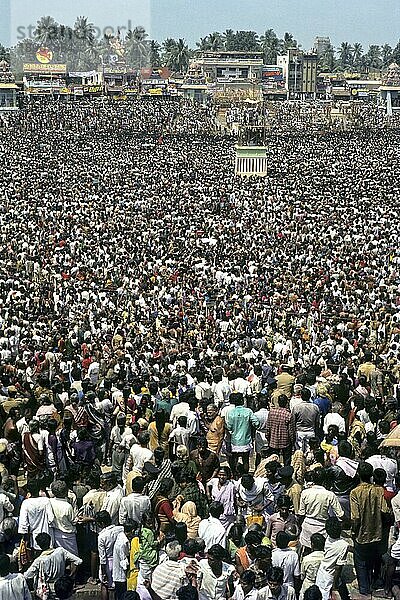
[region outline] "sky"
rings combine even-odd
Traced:
[[[0,0],[0,42],[6,45],[13,44],[31,31],[40,16],[51,14],[57,21],[72,25],[77,15],[86,16],[103,31],[105,27],[122,28],[142,24],[154,39],[162,40],[167,37],[183,37],[193,48],[198,39],[213,31],[223,31],[227,29],[250,29],[262,33],[265,29],[273,28],[280,37],[287,31],[291,32],[305,49],[311,48],[315,35],[329,35],[335,47],[345,40],[351,42],[361,42],[365,48],[371,43],[395,45],[400,37],[400,4],[399,0],[167,0],[52,0],[49,4],[34,0]]]

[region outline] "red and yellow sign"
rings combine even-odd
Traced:
[[[37,50],[36,54],[36,58],[38,62],[43,64],[47,64],[51,62],[53,58],[53,53],[50,49],[45,47],[42,47]]]

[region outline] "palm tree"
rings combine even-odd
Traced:
[[[368,65],[369,68],[373,70],[378,70],[382,68],[381,51],[380,46],[376,45],[370,45],[366,56]]]
[[[284,37],[282,41],[283,49],[286,53],[287,52],[289,48],[293,48],[298,46],[297,40],[295,40],[292,34],[288,32],[285,32]]]
[[[57,40],[58,30],[58,24],[53,17],[49,16],[43,16],[37,23],[34,33],[35,40],[40,44],[44,46],[50,45],[51,42]]]
[[[382,62],[384,68],[388,67],[391,63],[392,62],[393,50],[391,46],[389,44],[385,43],[381,48],[381,52]]]
[[[275,64],[278,56],[282,50],[282,44],[273,29],[268,29],[260,39],[261,46],[263,50],[264,54],[264,59],[266,64]]]
[[[95,29],[93,24],[88,22],[87,17],[79,16],[74,23],[72,44],[70,46],[69,61],[76,70],[85,70],[93,66],[92,61],[94,60],[93,53],[93,48],[95,45]]]
[[[219,32],[213,32],[206,37],[208,37],[208,41],[210,48],[210,50],[214,51],[218,51],[223,49],[224,45],[223,37],[221,33]]]
[[[168,65],[166,66],[171,66],[171,57],[174,51],[176,45],[176,41],[172,38],[166,38],[163,43],[162,46],[162,56],[163,64]]]
[[[331,73],[335,70],[336,66],[335,56],[335,52],[332,44],[329,44],[319,58],[318,66],[321,71],[325,71]]]
[[[357,70],[359,69],[360,65],[361,58],[363,54],[363,47],[361,43],[360,43],[355,42],[353,46],[351,60],[351,66]]]
[[[148,35],[144,28],[138,25],[133,31],[129,30],[126,36],[126,44],[127,52],[131,65],[136,68],[140,68],[149,63],[149,45],[147,39]]]
[[[187,71],[189,64],[189,49],[184,40],[185,39],[179,38],[174,47],[171,57],[171,65],[174,70],[183,73]]]
[[[86,47],[93,44],[95,37],[95,28],[93,24],[88,22],[87,17],[79,16],[76,20],[74,24],[74,34],[76,38],[80,41],[83,47]]]
[[[398,63],[396,64],[400,64],[400,39],[394,48],[392,54],[392,61]]]
[[[209,51],[210,49],[210,45],[209,36],[207,36],[199,39],[201,40],[195,44],[197,45],[199,50],[204,52],[205,51]]]
[[[339,63],[342,70],[346,70],[347,68],[351,66],[352,56],[352,46],[347,42],[342,42],[342,43],[338,50],[339,54]]]
[[[18,42],[18,43],[15,47],[11,49],[10,54],[10,59],[13,66],[13,70],[17,73],[22,73],[23,67],[23,62],[32,62],[34,58],[37,47],[37,42],[29,38],[26,38]]]
[[[63,63],[71,63],[71,58],[73,57],[74,49],[74,32],[72,28],[68,26],[60,25],[58,33],[57,42],[55,49],[57,53],[57,60]]]
[[[234,50],[235,42],[235,33],[232,29],[228,29],[222,34],[225,49],[226,51],[230,51]]]
[[[161,59],[160,54],[161,48],[160,44],[156,41],[154,40],[150,40],[149,45],[149,62],[151,67],[161,66]]]
[[[237,31],[235,37],[234,50],[239,51],[244,51],[248,52],[259,51],[260,47],[259,38],[257,33],[253,31],[243,31]]]
[[[6,49],[0,42],[0,61],[6,60],[8,63],[10,60],[10,54],[8,49]]]

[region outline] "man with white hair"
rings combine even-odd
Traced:
[[[171,541],[166,547],[167,560],[157,566],[154,570],[152,575],[151,590],[155,592],[162,600],[172,600],[176,598],[176,592],[186,581],[185,567],[178,560],[182,548],[178,541]]]

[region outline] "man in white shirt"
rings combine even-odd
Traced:
[[[2,554],[0,557],[0,596],[1,600],[31,600],[31,595],[26,580],[22,574],[16,573],[10,573],[10,557],[6,554]]]
[[[327,519],[325,526],[326,532],[328,536],[325,543],[324,556],[321,562],[317,573],[316,584],[321,591],[323,600],[327,600],[331,597],[333,585],[336,583],[340,598],[349,598],[349,594],[346,585],[341,579],[341,571],[346,562],[349,544],[341,538],[341,525],[338,519],[332,517]]]
[[[187,417],[190,410],[189,403],[185,399],[185,394],[182,399],[176,404],[172,408],[169,421],[172,423],[173,428],[175,428],[177,424],[179,417],[183,416]]]
[[[74,555],[78,555],[78,550],[76,538],[76,529],[74,522],[76,515],[72,506],[67,499],[68,491],[68,485],[63,481],[54,481],[51,485],[51,491],[54,497],[49,499],[54,515],[53,525],[54,543],[55,547],[61,547],[68,551]]]
[[[282,567],[284,574],[283,583],[287,583],[299,591],[300,589],[300,575],[301,573],[299,559],[297,553],[288,547],[289,537],[285,531],[279,531],[276,536],[276,543],[277,547],[272,551],[272,565],[276,567]]]
[[[225,406],[229,404],[229,397],[231,392],[231,388],[226,377],[224,377],[222,368],[218,367],[213,372],[213,379],[212,390],[214,399],[214,403],[220,408]]]
[[[134,469],[141,473],[142,473],[144,464],[146,462],[151,462],[153,458],[153,452],[147,447],[149,442],[150,437],[148,432],[142,432],[137,435],[138,444],[133,444],[130,449],[130,455],[128,459],[128,470]]]
[[[113,524],[118,524],[119,520],[119,511],[121,500],[124,495],[122,487],[117,482],[115,473],[112,472],[104,474],[101,478],[101,486],[106,492],[101,509],[107,511],[110,515]]]
[[[227,563],[223,562],[224,550],[222,546],[218,545],[214,545],[209,549],[207,559],[200,560],[199,567],[202,577],[199,592],[199,600],[224,600],[228,597],[232,596],[233,592],[233,574],[235,570],[234,566]]]
[[[398,471],[397,464],[396,460],[393,459],[386,455],[388,449],[382,448],[380,454],[376,454],[366,459],[366,462],[370,463],[374,470],[378,468],[384,469],[386,473],[386,481],[384,485],[385,489],[389,492],[395,492],[395,479]]]
[[[130,551],[130,543],[137,531],[137,523],[126,522],[121,533],[120,532],[116,538],[113,549],[113,572],[112,576],[115,584],[115,600],[120,600],[127,590],[127,574],[129,569]]]
[[[258,592],[255,587],[255,583],[256,577],[255,572],[250,570],[245,570],[240,577],[239,585],[236,586],[235,591],[232,597],[232,600],[258,600]]]
[[[323,430],[326,435],[328,433],[328,429],[330,425],[337,425],[339,429],[339,433],[345,433],[346,430],[344,418],[341,416],[340,411],[342,410],[342,406],[339,402],[335,402],[332,407],[332,411],[325,416],[323,426]]]
[[[54,514],[48,497],[39,497],[39,484],[34,480],[27,483],[27,489],[31,497],[24,500],[21,505],[18,530],[19,533],[24,535],[25,539],[30,542],[32,548],[38,550],[39,548],[36,542],[35,538],[38,533],[44,532],[49,534],[54,521]]]
[[[45,533],[41,533],[36,536],[36,542],[43,552],[33,562],[29,568],[24,574],[26,581],[33,580],[33,589],[37,589],[38,579],[41,568],[43,568],[43,572],[46,583],[50,584],[50,588],[52,589],[54,582],[65,574],[66,565],[71,564],[71,574],[74,575],[76,568],[83,562],[81,558],[69,552],[65,549],[60,547],[54,549],[50,548],[51,543],[51,539],[49,535]]]
[[[106,585],[109,589],[113,587],[113,580],[112,576],[113,570],[113,553],[115,542],[119,534],[124,531],[124,527],[121,525],[116,525],[112,524],[110,515],[105,511],[100,511],[96,516],[96,523],[101,529],[98,535],[98,549],[100,569]]]
[[[132,493],[121,499],[119,510],[119,522],[122,526],[126,521],[135,521],[141,524],[143,513],[151,511],[151,505],[150,498],[146,495],[143,494],[145,484],[145,480],[141,477],[137,477],[132,480]]]
[[[205,551],[207,552],[210,547],[216,544],[220,544],[224,549],[226,546],[226,529],[219,520],[224,511],[224,507],[222,503],[218,501],[214,501],[210,505],[209,509],[210,515],[207,519],[202,520],[199,525],[198,536],[204,540],[205,544]]]
[[[283,583],[283,569],[280,567],[272,567],[269,572],[267,578],[268,585],[258,591],[258,600],[296,600],[296,595],[295,591],[292,586]]]

